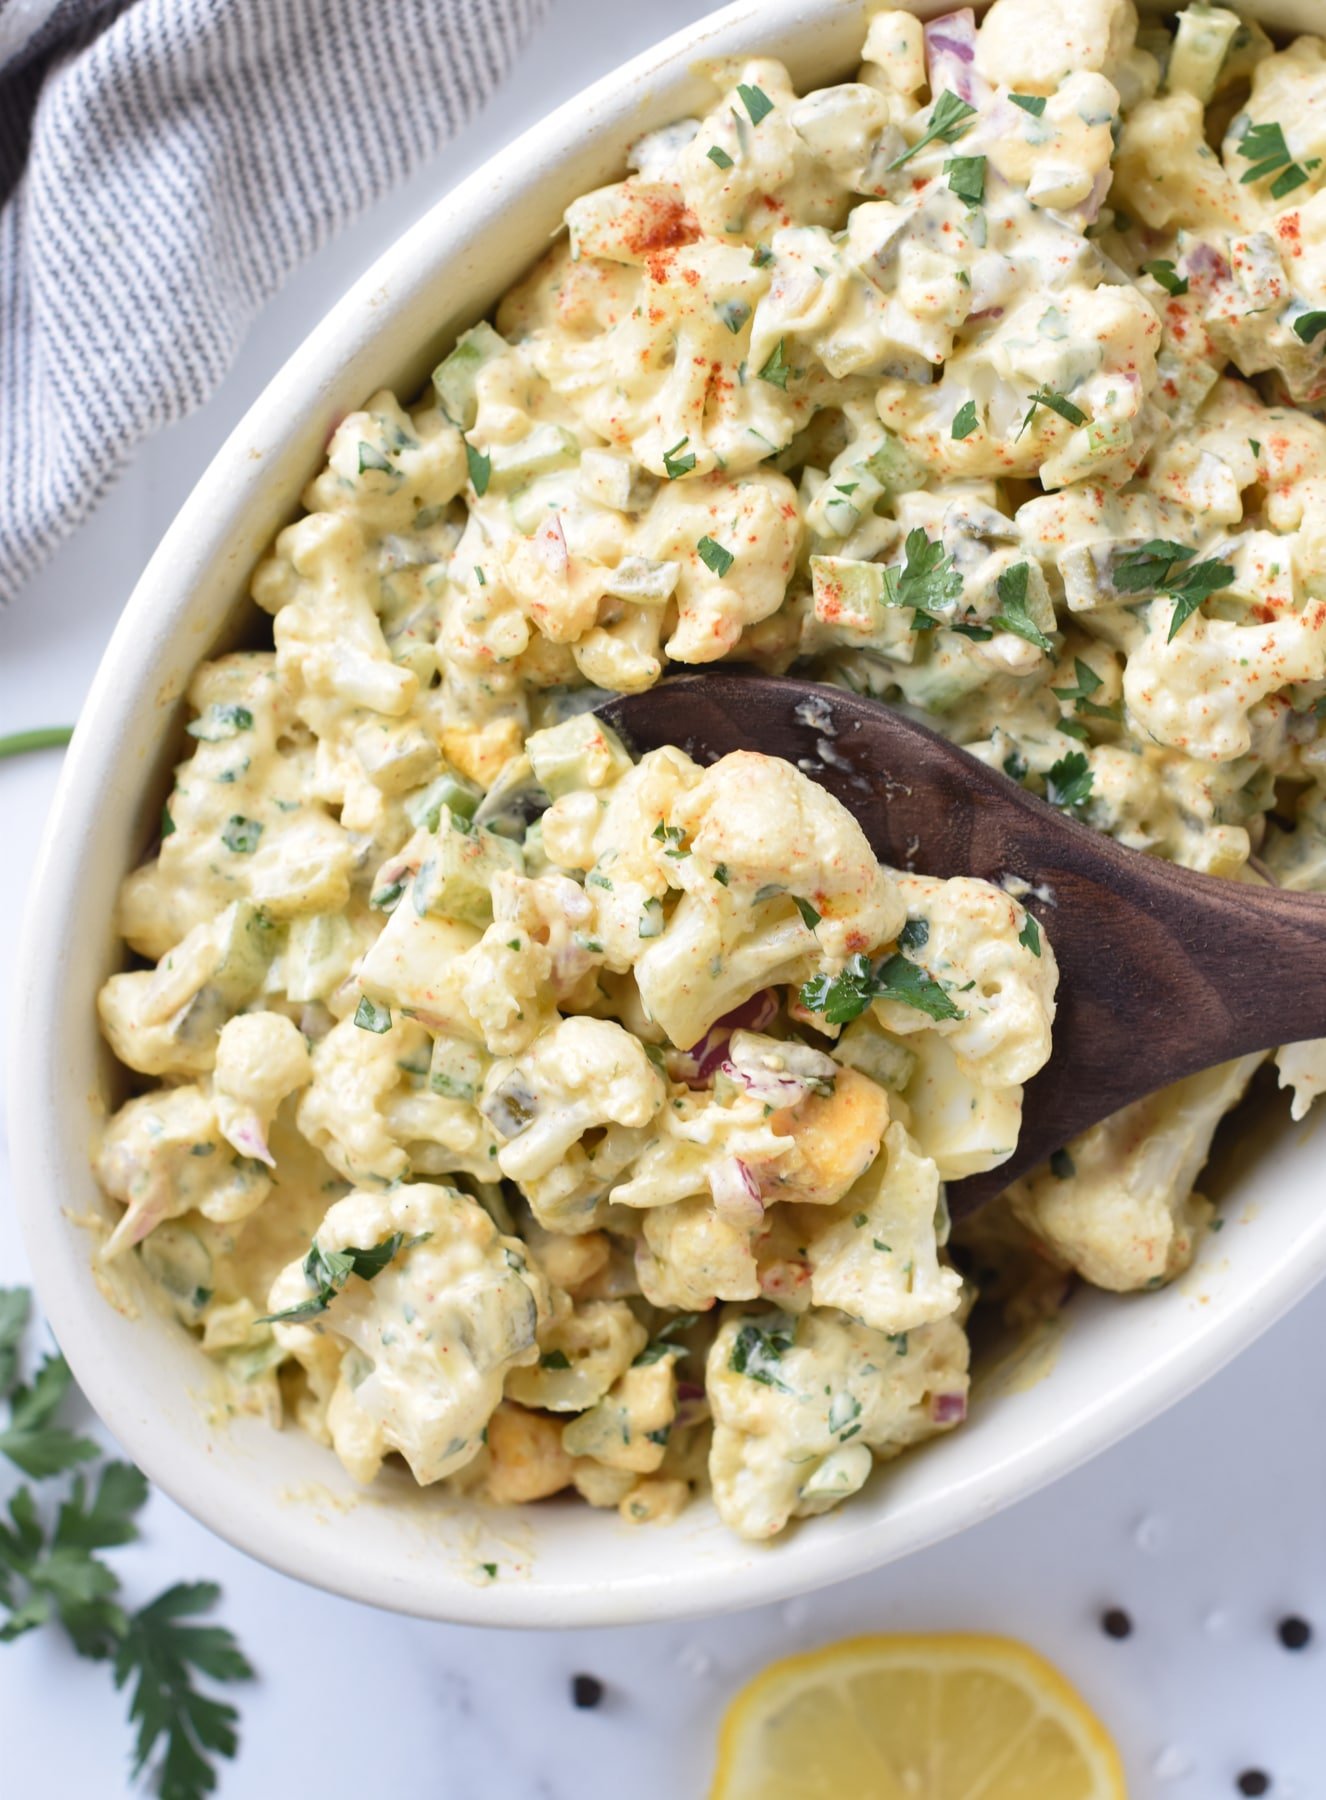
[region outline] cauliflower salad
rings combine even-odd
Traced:
[[[487,321],[464,333],[413,407],[382,391],[336,427],[326,461],[251,583],[272,644],[203,663],[188,688],[190,755],[177,767],[155,855],[123,883],[117,926],[135,961],[101,990],[102,1031],[135,1082],[96,1150],[97,1177],[119,1210],[102,1255],[136,1255],[223,1376],[232,1409],[298,1423],[364,1482],[398,1456],[416,1480],[503,1505],[570,1491],[631,1521],[668,1521],[702,1488],[731,1529],[760,1540],[859,1491],[878,1462],[961,1422],[968,1406],[968,1311],[1009,1258],[1061,1294],[1067,1276],[1119,1291],[1157,1286],[1185,1269],[1212,1211],[1193,1185],[1261,1056],[1197,1075],[1084,1133],[949,1244],[944,1183],[999,1166],[1017,1144],[1024,1085],[1049,1058],[1057,973],[1049,934],[1001,887],[880,866],[849,812],[791,763],[742,751],[707,765],[679,746],[634,759],[592,710],[599,700],[720,659],[809,674],[900,707],[1086,823],[1139,850],[1226,877],[1326,889],[1326,429],[1311,409],[1326,402],[1326,42],[1304,37],[1282,50],[1226,9],[1192,3],[1171,28],[1139,23],[1131,0],[996,0],[983,17],[877,12],[854,80],[799,96],[774,60],[715,68],[713,109],[640,139],[625,179],[574,201],[555,244]],[[1274,1058],[1298,1118],[1326,1086],[1326,1044],[1293,1044]]]

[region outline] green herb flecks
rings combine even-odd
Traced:
[[[1244,185],[1275,175],[1269,191],[1273,198],[1280,199],[1308,181],[1308,172],[1319,166],[1320,159],[1309,159],[1302,166],[1292,159],[1279,122],[1270,121],[1249,126],[1238,146],[1238,154],[1253,165],[1239,178]]]
[[[997,579],[996,590],[1001,609],[994,615],[992,623],[1000,629],[1016,635],[1029,642],[1045,653],[1053,653],[1053,645],[1050,639],[1036,624],[1029,614],[1027,601],[1029,566],[1025,561],[1003,570]]]
[[[954,417],[951,432],[951,439],[957,441],[964,440],[978,428],[979,422],[975,401],[967,400],[958,410]]]
[[[1179,275],[1173,262],[1165,259],[1157,259],[1143,264],[1144,272],[1149,274],[1173,297],[1181,296],[1189,292],[1189,283],[1186,277]]]
[[[918,527],[908,532],[904,545],[904,562],[900,565],[890,565],[883,570],[885,604],[913,608],[917,630],[934,625],[933,612],[950,610],[962,595],[962,582],[941,542],[930,540],[922,528]]]
[[[669,480],[674,480],[694,470],[697,459],[694,452],[684,450],[688,442],[688,437],[684,437],[664,453],[663,459],[665,474]]]
[[[1080,813],[1091,795],[1093,776],[1085,753],[1074,751],[1054,763],[1046,777],[1047,799],[1054,805],[1071,814]]]
[[[1294,320],[1292,328],[1303,343],[1310,344],[1326,329],[1326,311],[1315,310],[1306,312]]]
[[[789,376],[794,373],[785,356],[785,341],[780,339],[772,352],[758,372],[758,378],[786,391]]]
[[[1050,690],[1058,698],[1067,703],[1072,703],[1076,712],[1087,716],[1100,718],[1118,723],[1121,711],[1117,705],[1102,705],[1091,698],[1103,685],[1102,679],[1082,658],[1074,658],[1075,684],[1071,687],[1054,687]]]
[[[411,1248],[427,1239],[430,1233],[423,1233],[409,1239],[399,1229],[371,1247],[351,1247],[341,1251],[322,1251],[315,1237],[303,1262],[304,1279],[312,1291],[308,1299],[260,1319],[260,1323],[303,1323],[325,1312],[353,1274],[369,1282],[384,1270],[402,1247]]]
[[[794,1391],[782,1379],[778,1371],[782,1358],[794,1346],[796,1321],[785,1315],[777,1314],[767,1320],[745,1319],[740,1325],[729,1356],[729,1369],[756,1382],[786,1392]]]
[[[251,854],[255,852],[264,829],[261,822],[237,814],[230,817],[221,834],[221,840],[228,849],[237,854]]]
[[[1039,408],[1047,408],[1075,427],[1079,427],[1087,423],[1087,414],[1061,394],[1049,389],[1042,388],[1035,391],[1030,398],[1030,404],[1017,434],[1019,440],[1032,422]]]
[[[819,975],[811,978],[800,988],[799,1003],[809,1012],[821,1013],[828,1024],[845,1024],[856,1018],[876,1000],[894,1001],[917,1009],[936,1021],[963,1018],[943,986],[919,965],[900,953],[889,955],[873,966],[866,955],[859,953],[850,958],[844,968],[836,976]]]
[[[1047,101],[1045,96],[1010,93],[1009,98],[1012,103],[1034,117],[1041,117],[1044,113]]]
[[[471,484],[477,497],[483,497],[486,493],[491,479],[491,460],[490,456],[477,450],[467,439],[465,443],[465,449],[468,473]]]
[[[760,87],[754,85],[738,84],[736,91],[746,110],[752,124],[757,126],[774,108],[774,103]]]
[[[713,145],[706,152],[707,157],[721,170],[725,171],[730,169],[734,166],[732,158],[719,145]]]
[[[1029,950],[1038,959],[1041,955],[1041,938],[1038,922],[1028,913],[1018,940],[1021,945]]]
[[[353,1018],[353,1023],[360,1028],[378,1035],[384,1034],[392,1028],[392,1016],[389,1006],[376,1003],[367,996],[361,996]]]
[[[793,902],[804,924],[812,931],[821,921],[822,915],[809,901],[793,894]]]
[[[1233,566],[1213,560],[1193,563],[1194,549],[1171,540],[1149,540],[1120,559],[1112,577],[1118,592],[1143,594],[1151,592],[1174,600],[1175,606],[1168,635],[1169,642],[1205,600],[1229,585],[1234,576]]]
[[[954,142],[965,132],[977,110],[949,90],[945,90],[936,100],[927,129],[917,141],[887,166],[889,172],[900,168],[929,144],[937,141],[949,144]]]
[[[397,472],[385,453],[370,443],[361,440],[358,445],[357,469],[360,475],[370,472],[381,472],[393,475]]]
[[[696,548],[702,562],[716,575],[721,579],[729,572],[735,560],[734,554],[706,534],[699,539]]]
[[[943,166],[951,191],[970,206],[979,205],[984,201],[986,173],[986,159],[983,155],[948,158]]]

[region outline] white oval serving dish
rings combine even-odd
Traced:
[[[1081,1293],[1069,1309],[1062,1339],[1036,1380],[988,1381],[964,1429],[879,1471],[865,1495],[766,1548],[740,1543],[700,1504],[669,1528],[633,1528],[575,1502],[487,1513],[391,1475],[360,1491],[327,1451],[293,1428],[277,1434],[255,1419],[217,1425],[208,1415],[208,1362],[182,1331],[145,1300],[136,1318],[108,1303],[94,1273],[94,1241],[76,1218],[104,1207],[88,1166],[94,1134],[118,1087],[95,1025],[94,993],[118,959],[110,917],[116,885],[150,839],[179,739],[180,698],[197,660],[244,632],[247,575],[318,465],[333,422],[384,384],[410,396],[457,331],[482,314],[542,250],[570,199],[619,175],[631,139],[702,104],[707,60],[758,52],[782,57],[803,89],[851,71],[873,6],[865,0],[741,0],[616,72],[521,138],[449,195],[387,253],[307,339],[221,450],[154,555],[120,621],[84,709],[51,813],[20,956],[11,1097],[15,1190],[43,1307],[83,1389],[125,1449],[163,1489],[222,1536],[281,1570],[359,1600],[439,1619],[534,1627],[631,1622],[726,1610],[778,1598],[867,1570],[959,1530],[1073,1468],[1187,1393],[1265,1329],[1326,1272],[1320,1150],[1303,1131],[1279,1130],[1230,1183],[1224,1233],[1208,1238],[1195,1269],[1166,1292],[1131,1299]],[[1282,28],[1308,29],[1313,0],[1245,8]]]

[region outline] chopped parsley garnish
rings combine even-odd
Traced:
[[[928,920],[921,918],[907,920],[898,935],[898,944],[902,949],[922,949],[929,943],[930,927]]]
[[[480,452],[466,440],[465,449],[469,478],[477,497],[482,497],[488,489],[491,473],[491,458],[486,454]]]
[[[982,155],[946,159],[943,172],[948,176],[948,184],[952,192],[971,206],[979,205],[984,200],[986,172],[986,158]]]
[[[752,309],[746,301],[733,298],[718,303],[715,309],[718,317],[728,331],[734,335],[739,334],[750,318]]]
[[[962,596],[962,582],[941,542],[929,540],[923,528],[918,527],[909,531],[905,540],[903,564],[887,566],[883,572],[886,604],[914,608],[916,629],[929,628],[934,622],[930,615],[933,610],[945,610]]]
[[[801,919],[808,929],[814,930],[823,917],[818,910],[807,900],[794,895],[793,900]]]
[[[1047,797],[1052,804],[1069,813],[1078,812],[1086,803],[1092,791],[1093,777],[1085,752],[1074,751],[1054,763],[1046,777]]]
[[[668,826],[660,819],[652,834],[654,839],[666,845],[665,854],[674,859],[679,860],[690,856],[690,849],[683,846],[684,830],[681,826]]]
[[[1047,653],[1052,653],[1053,647],[1051,641],[1030,616],[1027,603],[1029,565],[1024,561],[1003,570],[997,579],[996,588],[1001,610],[993,616],[993,624],[1003,630],[1015,634]]]
[[[1277,199],[1282,198],[1308,181],[1308,172],[1318,166],[1320,159],[1310,159],[1302,166],[1292,159],[1280,123],[1271,121],[1249,126],[1238,146],[1238,154],[1253,165],[1241,176],[1241,184],[1248,184],[1274,174],[1277,178],[1271,183],[1270,194]]]
[[[1019,935],[1018,942],[1038,958],[1041,956],[1041,938],[1037,920],[1027,913],[1023,928]]]
[[[357,1027],[379,1035],[383,1034],[391,1029],[392,1017],[389,1006],[379,1005],[366,996],[361,996],[352,1021]]]
[[[1149,274],[1172,296],[1177,297],[1186,294],[1189,290],[1189,283],[1186,277],[1179,275],[1173,262],[1165,259],[1157,259],[1143,264],[1144,272]]]
[[[891,172],[901,167],[930,143],[938,141],[948,144],[955,142],[965,131],[976,112],[975,108],[950,91],[946,89],[936,100],[929,125],[918,141],[887,165],[887,171]]]
[[[398,903],[404,891],[408,877],[402,876],[385,885],[371,894],[369,904],[372,910],[390,910]]]
[[[1052,1153],[1049,1159],[1049,1167],[1054,1176],[1060,1180],[1069,1179],[1076,1174],[1075,1163],[1067,1150],[1062,1148]]]
[[[1017,434],[1019,439],[1030,425],[1038,409],[1044,406],[1075,427],[1086,424],[1087,415],[1064,396],[1052,390],[1043,388],[1035,391],[1030,398],[1030,405]]]
[[[565,1371],[571,1369],[571,1363],[565,1351],[558,1349],[554,1349],[541,1355],[539,1360],[540,1368],[557,1371]]]
[[[780,339],[773,351],[758,372],[758,378],[786,391],[789,375],[793,372],[785,357],[785,349],[784,340]]]
[[[972,434],[978,427],[979,421],[975,402],[969,399],[958,410],[954,417],[951,432],[952,440],[963,440]]]
[[[1120,716],[1118,706],[1100,705],[1091,697],[1103,685],[1101,677],[1086,663],[1080,658],[1074,658],[1075,686],[1062,688],[1055,687],[1050,690],[1058,698],[1066,702],[1072,702],[1076,711],[1089,716],[1102,718],[1117,722]]]
[[[688,451],[684,454],[677,454],[683,451],[688,442],[688,437],[684,437],[664,453],[663,459],[665,472],[669,480],[674,480],[694,470],[697,459],[695,453]]]
[[[773,252],[771,248],[759,243],[754,249],[751,260],[754,267],[764,267],[773,260]]]
[[[898,952],[886,957],[876,966],[861,952],[850,958],[842,971],[832,978],[822,974],[811,978],[800,989],[799,1002],[807,1011],[821,1013],[828,1024],[845,1024],[858,1017],[876,1000],[887,1000],[914,1007],[936,1021],[963,1017],[941,985],[921,967]]]
[[[731,1370],[761,1384],[787,1392],[793,1392],[777,1373],[783,1355],[794,1346],[796,1321],[780,1313],[765,1321],[747,1319],[742,1322],[732,1346],[728,1365]]]
[[[163,840],[176,832],[176,827],[169,809],[169,802],[163,804],[160,823],[160,835]]]
[[[1176,604],[1167,639],[1171,641],[1187,620],[1213,594],[1228,586],[1234,575],[1234,567],[1213,560],[1191,563],[1196,551],[1175,541],[1158,539],[1149,541],[1120,560],[1113,577],[1116,590],[1129,593],[1153,592],[1173,599]]]
[[[713,873],[713,878],[721,885],[725,887],[729,886],[729,871],[726,864],[720,863],[715,865]]]
[[[758,125],[774,108],[774,104],[760,87],[754,85],[738,84],[736,90],[744,106],[753,125]]]
[[[718,145],[712,145],[705,154],[720,170],[729,170],[734,166],[732,157]]]
[[[1249,438],[1248,440],[1249,446],[1253,453],[1254,457],[1260,458],[1262,449],[1261,443],[1257,440]]]
[[[221,839],[227,848],[237,854],[252,854],[256,849],[264,828],[261,822],[237,814],[230,817],[221,834]]]
[[[204,715],[190,723],[186,728],[187,735],[206,742],[221,741],[253,728],[254,721],[252,712],[244,706],[217,704],[209,707]]]
[[[371,471],[378,472],[395,473],[393,466],[385,454],[374,446],[361,440],[358,445],[358,474],[363,474]]]
[[[426,1232],[407,1239],[399,1229],[371,1247],[350,1247],[341,1251],[322,1251],[315,1237],[303,1262],[303,1272],[307,1284],[313,1291],[308,1299],[261,1319],[260,1323],[280,1322],[297,1323],[316,1317],[325,1312],[353,1274],[369,1282],[385,1269],[402,1247],[412,1248],[432,1235]]]
[[[736,559],[732,553],[709,536],[705,535],[701,537],[696,547],[701,560],[714,573],[721,578],[727,574]]]
[[[1012,103],[1034,117],[1039,117],[1043,115],[1046,107],[1046,97],[1038,95],[1030,95],[1014,93],[1010,93],[1009,98]]]
[[[1293,322],[1293,330],[1304,344],[1311,344],[1321,332],[1326,331],[1326,311],[1317,310],[1304,313]]]

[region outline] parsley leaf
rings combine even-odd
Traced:
[[[1264,178],[1279,171],[1270,189],[1271,195],[1278,200],[1308,181],[1308,171],[1318,166],[1320,159],[1312,159],[1302,166],[1292,160],[1280,123],[1271,121],[1250,126],[1239,143],[1238,154],[1253,164],[1241,177],[1241,184],[1247,184]]]
[[[732,158],[719,145],[712,145],[705,154],[719,169],[726,171],[734,166]]]
[[[1074,687],[1052,688],[1052,693],[1062,701],[1074,703],[1075,712],[1118,722],[1120,715],[1118,706],[1102,705],[1090,698],[1102,685],[1102,678],[1080,658],[1074,658],[1075,683]]]
[[[1326,311],[1317,310],[1307,312],[1294,320],[1292,329],[1304,344],[1311,344],[1321,332],[1326,331]]]
[[[230,816],[221,834],[221,840],[226,847],[236,854],[253,854],[265,829],[261,822],[237,814]]]
[[[795,1340],[796,1321],[782,1314],[775,1314],[766,1320],[746,1319],[742,1321],[730,1352],[728,1365],[731,1370],[761,1384],[787,1392],[793,1391],[781,1378],[777,1371],[783,1355],[792,1348]]]
[[[1010,93],[1008,97],[1012,103],[1032,116],[1039,117],[1043,115],[1046,107],[1046,96]]]
[[[832,978],[822,974],[811,978],[800,988],[799,1003],[808,1011],[822,1013],[828,1024],[845,1024],[859,1016],[875,999],[889,1000],[914,1007],[933,1019],[956,1019],[962,1016],[941,985],[921,967],[896,951],[874,967],[866,955],[859,953],[850,958],[841,972]]]
[[[721,578],[725,576],[733,565],[735,558],[733,554],[706,534],[698,541],[697,551],[701,559],[710,570]]]
[[[1079,812],[1085,805],[1092,791],[1093,777],[1086,754],[1075,750],[1057,761],[1051,768],[1046,778],[1047,797],[1052,804],[1069,813]]]
[[[1053,646],[1051,641],[1030,616],[1027,604],[1029,565],[1024,561],[1002,571],[997,580],[996,588],[1001,610],[993,616],[992,623],[1001,629],[1017,635],[1047,653],[1052,653]]]
[[[19,1346],[28,1320],[30,1309],[30,1297],[25,1289],[0,1289],[0,1397],[7,1397],[17,1380]]]
[[[1086,423],[1086,414],[1064,396],[1052,390],[1042,388],[1035,391],[1030,398],[1030,405],[1017,434],[1019,439],[1030,425],[1039,407],[1046,407],[1074,426],[1081,426]]]
[[[1175,606],[1167,641],[1171,641],[1185,622],[1213,594],[1228,586],[1234,575],[1234,567],[1214,560],[1192,563],[1195,550],[1170,540],[1150,540],[1120,560],[1113,577],[1116,590],[1129,593],[1154,593],[1174,599]]]
[[[183,1623],[215,1606],[220,1590],[211,1582],[174,1585],[130,1618],[114,1656],[113,1671],[117,1689],[133,1683],[128,1717],[137,1727],[133,1775],[139,1775],[161,1740],[166,1745],[157,1788],[162,1800],[196,1800],[216,1787],[211,1755],[233,1757],[238,1745],[236,1708],[197,1689],[195,1674],[223,1683],[253,1679],[254,1671],[230,1632],[222,1627]]]
[[[978,427],[979,422],[975,402],[969,399],[958,410],[954,417],[950,435],[953,440],[963,440],[972,434]]]
[[[744,106],[753,125],[758,125],[774,108],[774,103],[760,87],[754,85],[738,84],[736,90]]]
[[[322,1251],[315,1237],[304,1260],[303,1271],[306,1283],[314,1290],[310,1298],[261,1319],[259,1323],[283,1322],[290,1323],[304,1322],[325,1312],[353,1274],[370,1282],[388,1265],[401,1248],[412,1248],[432,1234],[422,1233],[408,1239],[398,1230],[371,1247],[351,1247],[341,1251]]]
[[[1038,924],[1033,915],[1027,914],[1023,928],[1019,935],[1018,942],[1038,958],[1041,956],[1041,939]]]
[[[481,497],[486,494],[489,485],[491,473],[491,457],[477,450],[467,439],[465,445],[468,474],[476,496]]]
[[[55,1353],[44,1358],[30,1385],[13,1385],[9,1397],[10,1408],[8,1424],[0,1430],[0,1452],[30,1477],[39,1479],[59,1474],[97,1455],[97,1446],[90,1439],[77,1437],[69,1430],[50,1422],[72,1383],[72,1375],[62,1355]]]
[[[370,471],[392,473],[396,472],[387,456],[373,445],[361,440],[358,445],[358,474],[363,474]]]
[[[360,1028],[381,1036],[390,1030],[392,1025],[392,1016],[389,1006],[377,1004],[366,996],[361,996],[353,1018],[354,1024]]]
[[[910,530],[905,540],[903,564],[887,566],[883,572],[885,604],[914,608],[918,612],[917,629],[922,628],[921,619],[932,610],[946,610],[962,596],[962,582],[941,542],[930,540],[921,527]],[[926,618],[926,626],[934,622]]]
[[[964,133],[977,110],[948,89],[936,100],[929,125],[918,141],[887,165],[887,172],[899,169],[931,142],[940,141],[950,145]]]
[[[685,436],[670,449],[664,452],[663,460],[665,472],[669,480],[674,480],[694,470],[697,459],[694,452],[686,452],[683,456],[677,453],[683,451],[689,440]]]
[[[1144,272],[1149,274],[1172,296],[1177,297],[1186,294],[1189,290],[1189,283],[1187,278],[1178,274],[1173,260],[1157,259],[1143,264]]]
[[[793,894],[793,902],[803,922],[807,928],[813,930],[821,920],[822,915],[809,901]]]
[[[780,339],[774,350],[757,373],[759,378],[786,392],[789,375],[793,372],[786,360],[784,340]]]
[[[986,173],[986,157],[981,155],[947,159],[943,166],[951,192],[972,206],[978,205],[984,200]]]

